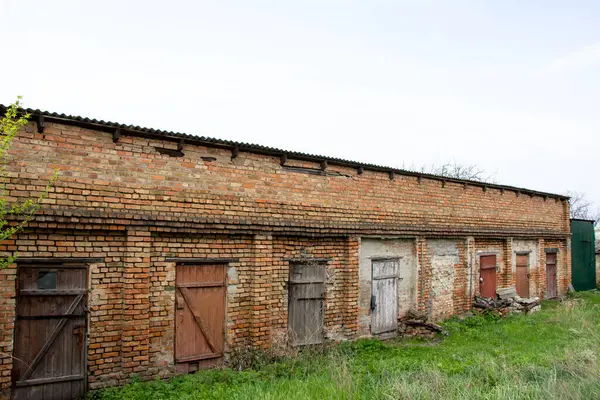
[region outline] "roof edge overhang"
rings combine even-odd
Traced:
[[[569,196],[506,185],[454,178],[431,174],[371,164],[324,156],[291,151],[254,144],[226,140],[169,131],[160,130],[77,116],[63,114],[28,108],[21,111],[30,115],[31,120],[38,124],[38,131],[45,121],[75,126],[114,134],[118,130],[118,135],[126,135],[177,142],[231,150],[236,156],[240,151],[268,156],[289,158],[301,161],[317,162],[322,164],[353,168],[361,172],[365,170],[388,173],[391,177],[395,174],[439,181],[443,183],[454,183],[478,187],[484,190],[495,189],[502,191],[510,191],[520,194],[543,197],[544,199],[551,198],[558,200],[568,200]],[[0,115],[4,115],[7,107],[0,104]]]

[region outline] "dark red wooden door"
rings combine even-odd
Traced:
[[[19,266],[18,283],[17,311],[14,342],[14,357],[12,374],[13,390],[13,399],[49,400],[54,399],[79,399],[85,395],[86,385],[86,339],[87,269],[85,265],[71,266]]]
[[[556,263],[557,258],[555,253],[547,253],[546,256],[546,266],[547,288],[547,298],[555,298],[557,295],[557,287],[556,270],[557,272]]]
[[[496,298],[496,255],[486,255],[484,256],[480,256],[480,293],[482,297],[491,298]]]
[[[203,264],[201,265],[178,265],[176,272],[176,343],[175,356],[179,371],[191,372],[200,367],[217,365],[222,362],[224,347],[225,299],[225,279],[226,275],[225,264]]]
[[[528,260],[528,255],[517,255],[516,260],[516,288],[517,294],[521,297],[525,298],[529,298],[529,283]]]

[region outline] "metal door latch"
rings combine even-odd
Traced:
[[[370,306],[370,310],[372,311],[376,309],[376,296],[374,295],[371,296]]]

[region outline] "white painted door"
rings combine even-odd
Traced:
[[[380,260],[372,260],[372,287],[371,310],[371,328],[372,334],[378,334],[397,330],[398,300],[397,288],[399,259],[382,259]]]

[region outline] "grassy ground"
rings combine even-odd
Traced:
[[[440,342],[414,340],[399,340],[384,342],[373,340],[361,340],[336,346],[326,351],[307,351],[294,358],[284,359],[271,364],[258,365],[255,369],[239,372],[228,369],[206,371],[173,379],[169,381],[134,382],[123,388],[114,388],[92,393],[93,398],[107,399],[403,399],[600,399],[600,291],[579,294],[564,302],[545,302],[541,312],[528,316],[511,316],[501,320],[478,316],[463,321],[451,320],[445,323],[451,334]]]

